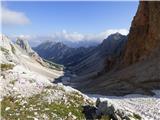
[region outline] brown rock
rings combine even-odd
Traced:
[[[126,46],[122,62],[124,66],[128,66],[129,65],[143,60],[149,57],[154,53],[157,48],[160,48],[160,2],[158,1],[141,1],[138,8],[136,15],[133,20],[132,23],[128,37],[128,42]]]

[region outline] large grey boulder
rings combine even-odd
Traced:
[[[130,116],[124,112],[125,111],[119,109],[115,109],[115,107],[110,103],[106,100],[107,101],[102,101],[98,98],[96,102],[96,109],[97,107],[96,112],[96,116],[98,116],[100,118],[104,117],[104,116],[110,119],[115,120],[131,120]]]
[[[97,111],[96,112],[97,116],[107,116],[112,119],[115,120],[119,120],[117,115],[116,114],[115,109],[113,105],[109,105],[108,102],[109,101],[105,101],[101,102],[100,99],[97,99],[97,103],[96,101],[97,105]]]

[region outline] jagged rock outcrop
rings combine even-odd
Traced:
[[[147,58],[153,54],[159,47],[160,49],[160,2],[154,1],[146,2],[148,1],[141,1],[138,8],[136,15],[133,20],[132,23],[128,37],[128,42],[125,51],[123,59],[123,62],[124,66],[128,66],[129,65],[143,60]]]
[[[96,102],[96,106],[92,106],[88,105],[87,106],[83,106],[83,113],[84,113],[87,120],[93,120],[98,119],[98,120],[102,119],[107,120],[133,120],[131,119],[135,120],[134,119],[140,120],[141,119],[140,115],[130,112],[126,113],[125,111],[121,109],[117,109],[114,105],[110,103],[106,100],[107,101],[102,101],[98,98]]]
[[[18,48],[19,47],[21,50],[21,51],[26,53],[33,58],[42,65],[45,66],[47,66],[45,62],[44,64],[44,62],[40,56],[31,48],[28,42],[28,40],[20,38],[17,38],[16,44]]]
[[[12,62],[17,63],[20,61],[16,58],[18,57],[15,57],[15,54],[19,54],[21,52],[19,51],[18,50],[14,45],[7,36],[3,35],[0,35],[0,63],[5,63]]]
[[[30,46],[28,42],[28,40],[20,38],[17,38],[16,44],[22,48],[22,49],[28,53],[34,52]]]

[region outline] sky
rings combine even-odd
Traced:
[[[7,1],[2,3],[2,30],[3,34],[10,36],[19,36],[28,39],[35,45],[46,40],[51,40],[49,39],[56,40],[65,41],[78,42],[86,40],[91,41],[101,42],[104,38],[111,34],[115,32],[119,32],[123,34],[127,34],[131,24],[132,19],[136,12],[138,6],[138,2],[134,1],[130,2],[116,2],[111,1],[97,2],[99,1],[94,2],[84,1],[79,2],[73,1],[67,2],[63,1],[59,2],[49,1],[28,1],[24,2],[20,1]]]

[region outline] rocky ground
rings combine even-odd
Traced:
[[[34,57],[27,53],[28,50],[21,49],[21,48],[11,42],[6,36],[2,35],[1,37],[0,46],[1,47],[0,52],[0,59],[1,57],[0,64],[1,69],[0,90],[1,114],[1,120],[24,120],[28,119],[39,120],[47,120],[53,119],[57,120],[64,119],[69,120],[82,119],[86,119],[82,111],[82,106],[88,104],[93,104],[92,100],[80,92],[70,87],[65,86],[61,84],[53,84],[54,79],[59,77],[63,75],[63,71],[59,71],[52,66],[53,70],[49,68],[47,63],[46,63],[38,56]],[[23,47],[28,49],[29,47]]]
[[[94,94],[87,95],[89,96],[95,101],[98,99],[96,98],[100,98],[101,101],[107,101],[112,104],[115,108],[125,111],[125,113],[133,113],[137,114],[143,118],[141,119],[148,120],[159,120],[160,118],[160,90],[154,90],[156,91],[152,91],[156,94],[154,96],[150,96],[135,94],[130,94],[122,97],[112,96],[92,95]]]

